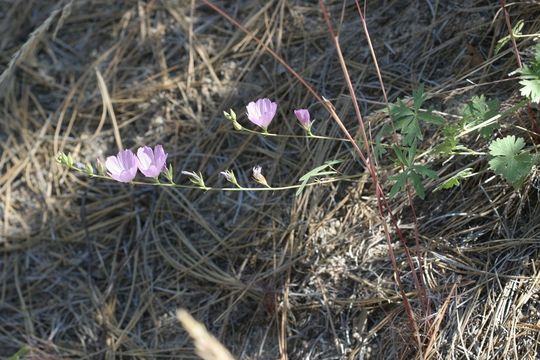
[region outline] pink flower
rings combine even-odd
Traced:
[[[161,172],[166,168],[166,161],[168,154],[164,152],[162,145],[156,145],[153,151],[149,146],[140,147],[137,152],[137,162],[139,170],[147,177],[151,177],[153,178],[158,177]]]
[[[135,177],[137,172],[137,160],[134,154],[131,150],[124,150],[119,152],[117,156],[111,156],[106,159],[105,166],[107,170],[107,174],[115,180],[121,182],[128,182],[132,181]]]
[[[260,99],[255,102],[250,102],[247,106],[247,115],[249,120],[253,123],[260,127],[265,131],[273,119],[277,110],[277,103],[273,102],[265,97],[264,99]]]
[[[310,114],[308,110],[306,109],[298,109],[293,111],[296,117],[301,124],[306,130],[310,130],[311,126]]]

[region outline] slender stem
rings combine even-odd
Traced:
[[[239,185],[236,187],[210,187],[206,186],[204,187],[192,185],[184,185],[173,183],[164,183],[157,181],[152,182],[136,181],[129,182],[134,185],[159,186],[194,190],[217,191],[227,191],[231,192],[250,191],[284,191],[319,185],[332,183],[340,181],[351,181],[362,177],[364,174],[356,174],[358,175],[342,176],[337,178],[333,178],[315,181],[304,184],[289,185],[273,187],[244,187]],[[86,171],[75,166],[68,167],[68,169],[77,171],[90,177],[105,180],[114,180],[107,176],[96,174],[89,175]]]
[[[409,186],[407,184],[407,190],[409,205],[413,218],[414,232],[416,248],[416,254],[419,264],[419,282],[420,288],[418,289],[421,300],[425,308],[426,314],[426,318],[429,319],[429,315],[431,312],[425,284],[425,277],[424,270],[422,266],[423,262],[420,244],[420,238],[418,226],[418,221],[411,191]],[[364,12],[362,9],[358,0],[355,1],[355,2],[364,32],[365,32],[368,45],[376,71],[385,103],[389,114],[391,114],[390,104],[387,95],[381,71],[378,62],[376,54],[372,44]],[[389,116],[393,134],[393,140],[397,141],[397,135],[392,116]],[[416,268],[411,268],[411,272],[416,272]],[[404,168],[402,165],[401,167],[402,171]]]
[[[315,139],[328,140],[337,141],[350,142],[350,139],[331,137],[315,135],[311,134],[312,135],[292,135],[280,134],[265,132],[260,132],[258,131],[245,128],[241,128],[243,129],[237,132],[245,132],[258,135],[270,137],[285,138],[300,138]]]
[[[333,29],[329,14],[323,0],[319,0],[319,4],[329,32],[334,44],[340,65],[348,88],[359,125],[361,134],[364,141],[366,155],[359,151],[359,155],[369,171],[376,192],[379,214],[381,218],[391,260],[396,282],[400,291],[404,307],[417,343],[418,350],[422,357],[422,343],[414,316],[411,304],[406,294],[400,278],[400,271],[395,256],[392,245],[391,236],[385,218],[385,211],[389,214],[398,237],[403,245],[406,258],[408,264],[411,269],[413,280],[417,288],[420,289],[418,277],[404,237],[394,218],[394,214],[388,202],[379,180],[376,168],[373,161],[373,155],[369,145],[368,135],[365,128],[353,85],[343,56],[338,38]]]
[[[522,67],[522,63],[521,59],[513,31],[509,13],[506,7],[506,3],[505,0],[500,0],[500,5],[502,9],[507,27],[508,29],[510,38],[512,43],[512,47],[515,55],[518,66],[520,68]]]
[[[348,139],[315,135],[308,131],[308,135],[293,135],[279,134],[266,132],[261,132],[244,128],[235,132],[241,133],[244,132],[268,137],[283,138],[296,138],[311,139],[315,139],[335,141],[350,142],[350,140]],[[369,145],[376,145],[387,148],[391,148],[391,145],[386,144],[382,143],[377,144],[377,143],[373,141],[369,141]]]

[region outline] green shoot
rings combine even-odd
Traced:
[[[436,187],[434,191],[444,190],[451,189],[451,188],[459,186],[462,180],[475,175],[472,168],[467,168],[465,169],[460,171]]]
[[[393,116],[396,127],[402,135],[403,137],[402,141],[404,146],[409,146],[414,142],[418,140],[423,140],[423,136],[420,124],[420,120],[437,125],[443,124],[444,120],[440,117],[433,114],[431,109],[427,111],[422,111],[421,108],[426,99],[423,85],[422,85],[413,92],[413,107],[409,108],[402,100],[398,101],[397,105],[392,105],[390,109],[391,115]]]
[[[514,26],[512,30],[512,34],[514,38],[518,38],[522,36],[522,31],[524,23],[523,20],[519,20]],[[495,48],[495,54],[498,54],[501,49],[507,44],[510,42],[512,36],[508,35],[504,37],[498,40],[498,41]]]

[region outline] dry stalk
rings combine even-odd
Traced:
[[[179,309],[176,314],[177,319],[189,334],[194,342],[197,354],[204,360],[234,360],[234,358],[230,352],[212,335],[208,332],[204,325],[197,321],[184,309]]]

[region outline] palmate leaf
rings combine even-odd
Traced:
[[[392,197],[396,196],[398,193],[406,191],[407,182],[410,182],[415,190],[416,194],[422,199],[426,198],[425,197],[425,188],[422,182],[422,177],[437,178],[438,176],[437,172],[430,169],[423,165],[413,165],[413,166],[396,175],[390,177],[389,179],[395,181],[395,182],[390,191],[389,196]]]
[[[520,93],[524,96],[528,97],[531,101],[536,103],[540,103],[540,69],[536,69],[533,67],[529,67],[526,65],[518,71],[521,73],[521,81],[519,82],[522,86]]]
[[[413,141],[423,139],[420,126],[415,112],[408,108],[404,102],[400,100],[397,105],[393,105],[390,110],[393,117],[396,127],[400,132],[403,136],[403,141],[404,145],[410,145]]]
[[[409,147],[414,142],[418,140],[423,140],[423,136],[420,124],[420,121],[427,122],[436,125],[441,125],[444,123],[444,119],[434,114],[433,113],[432,108],[426,111],[421,109],[426,99],[426,95],[424,91],[424,87],[422,83],[417,89],[413,91],[413,104],[411,108],[406,105],[402,100],[398,100],[397,104],[390,107],[390,113],[394,121],[396,128],[402,135],[402,144]]]
[[[528,152],[523,150],[525,143],[522,138],[516,138],[513,134],[504,138],[493,141],[489,147],[489,154],[493,157],[489,162],[489,168],[498,175],[502,176],[505,180],[516,188],[520,186],[525,178],[530,174],[535,162],[533,156]]]
[[[540,103],[540,42],[535,45],[535,57],[530,65],[525,65],[517,71],[521,74],[520,79],[521,79],[520,83],[522,87],[520,91],[522,95],[528,97],[531,101],[536,103]]]

